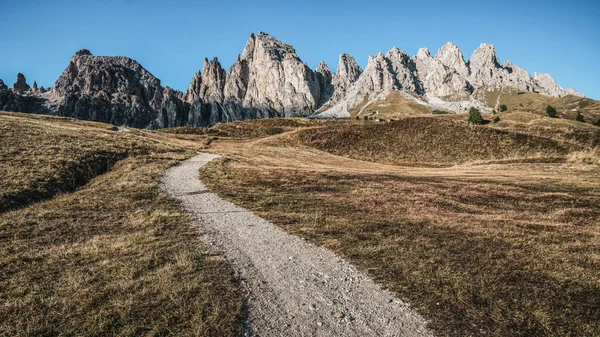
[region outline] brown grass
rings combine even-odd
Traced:
[[[2,180],[3,187],[17,191],[31,189],[39,182],[68,181],[69,163],[76,163],[90,153],[108,152],[123,155],[121,160],[111,163],[111,170],[94,178],[71,193],[60,193],[51,199],[14,211],[0,213],[0,336],[23,336],[86,335],[93,336],[184,335],[227,336],[241,333],[242,298],[231,269],[220,257],[198,239],[198,229],[191,225],[193,219],[183,213],[178,202],[161,194],[157,188],[163,170],[193,154],[143,137],[143,132],[116,133],[88,124],[70,120],[8,114],[1,114],[0,122],[3,127],[2,150],[3,179],[6,172],[11,181]],[[49,190],[62,191],[63,187],[53,187]]]
[[[445,168],[394,166],[380,162],[368,162],[337,156],[293,141],[305,131],[301,130],[250,142],[221,141],[213,142],[211,151],[226,155],[201,170],[201,178],[212,190],[272,221],[286,231],[305,237],[338,253],[410,303],[429,319],[436,332],[443,336],[539,336],[592,336],[600,334],[600,247],[600,168],[589,158],[596,158],[596,152],[564,152],[560,143],[549,141],[541,147],[558,144],[557,153],[563,153],[563,163],[510,163],[470,165],[457,165]],[[384,142],[387,134],[378,128],[359,128],[354,135],[359,138],[361,133],[378,134]],[[413,140],[417,145],[436,138],[436,133],[429,132],[430,137]],[[322,130],[312,128],[309,132],[340,132],[330,125]],[[343,134],[325,139],[353,143]],[[483,132],[481,136],[495,137],[493,132]],[[413,161],[421,161],[422,155],[419,151]]]
[[[372,116],[375,118],[382,118],[387,120],[392,119],[397,119],[408,116],[426,114],[432,113],[429,108],[416,102],[413,100],[403,97],[400,92],[395,91],[390,93],[386,99],[368,104],[368,100],[365,99],[360,105],[351,111],[351,117],[359,116],[361,118],[370,112],[379,111],[380,114]],[[362,111],[360,115],[358,113]]]
[[[491,128],[484,126],[470,126],[464,121],[427,117],[413,117],[387,123],[369,123],[341,124],[325,128],[313,128],[301,131],[296,135],[301,144],[311,146],[321,150],[352,158],[391,164],[416,165],[448,165],[459,164],[471,161],[483,161],[513,159],[528,160],[544,158],[554,160],[563,156],[572,148],[577,148],[577,146],[530,135]]]
[[[484,87],[474,94],[483,100],[489,106],[493,108],[499,100],[499,105],[503,104],[507,105],[509,111],[516,111],[536,113],[545,116],[545,109],[547,105],[551,105],[555,107],[560,117],[573,121],[577,115],[577,111],[581,111],[587,123],[594,123],[600,119],[600,101],[569,95],[560,98],[547,96],[529,92],[521,92],[517,90],[508,88],[501,90],[493,90],[489,91]]]
[[[105,124],[79,121],[72,119],[35,115],[1,113],[0,118],[0,174],[0,212],[14,208],[23,207],[31,203],[51,197],[57,193],[72,191],[76,188],[85,184],[92,178],[109,170],[114,163],[130,155],[140,155],[158,151],[174,150],[174,148],[157,144],[133,135],[114,131]]]

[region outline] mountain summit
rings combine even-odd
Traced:
[[[323,116],[349,116],[351,111],[365,102],[383,99],[393,92],[399,92],[417,102],[429,105],[436,104],[461,112],[465,106],[475,105],[484,107],[485,103],[477,100],[477,91],[508,88],[551,96],[580,95],[572,89],[563,89],[548,75],[535,74],[533,78],[528,72],[507,61],[500,65],[493,44],[481,44],[465,62],[461,49],[450,42],[441,47],[433,58],[427,48],[421,48],[413,58],[395,46],[387,52],[370,56],[364,72],[351,55],[341,53],[335,74],[323,62],[313,71],[300,58],[293,47],[268,34],[250,34],[245,47],[227,72],[216,58],[204,60],[202,69],[193,75],[189,88],[183,93],[161,85],[160,81],[135,60],[120,56],[96,56],[86,49],[78,50],[51,90],[29,86],[21,73],[11,90],[0,79],[0,110],[7,110],[58,115],[143,128],[159,128],[188,125],[193,126],[209,126],[219,122],[285,116],[306,116],[321,110]]]

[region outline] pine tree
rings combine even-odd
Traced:
[[[546,112],[548,116],[552,118],[556,118],[557,116],[557,112],[555,108],[553,106],[549,105],[546,108]]]
[[[469,111],[468,118],[468,122],[472,124],[483,124],[484,121],[479,109],[475,107],[471,107]]]

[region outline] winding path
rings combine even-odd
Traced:
[[[206,235],[205,239],[221,251],[241,277],[243,289],[246,293],[248,313],[246,328],[246,336],[432,336],[431,332],[425,328],[426,321],[407,305],[387,291],[383,290],[370,279],[327,249],[313,245],[298,237],[286,233],[267,221],[254,215],[247,210],[224,200],[209,191],[197,178],[199,169],[217,155],[201,153],[164,172],[162,187],[165,192],[181,200],[186,210],[193,214]]]

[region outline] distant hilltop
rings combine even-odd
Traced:
[[[319,113],[323,116],[348,117],[351,111],[367,101],[383,99],[392,92],[400,92],[405,96],[427,106],[462,112],[468,105],[491,109],[480,97],[482,91],[510,89],[557,97],[569,95],[584,96],[571,89],[563,89],[549,76],[535,73],[533,77],[526,71],[507,61],[500,65],[491,44],[482,44],[474,51],[469,60],[465,61],[461,49],[448,41],[433,57],[427,48],[422,48],[412,57],[395,47],[387,52],[371,56],[365,69],[360,68],[353,57],[341,53],[335,74],[323,62],[313,71],[297,56],[294,48],[261,31],[258,35],[251,34],[243,50],[227,73],[216,58],[204,61],[202,70],[193,75],[189,89],[184,93],[161,85],[160,81],[135,60],[121,56],[95,56],[87,49],[78,50],[52,88],[29,86],[24,75],[20,74],[11,89],[0,79],[0,110],[50,114],[149,129],[179,126],[209,126],[220,122],[286,116],[305,116]]]

